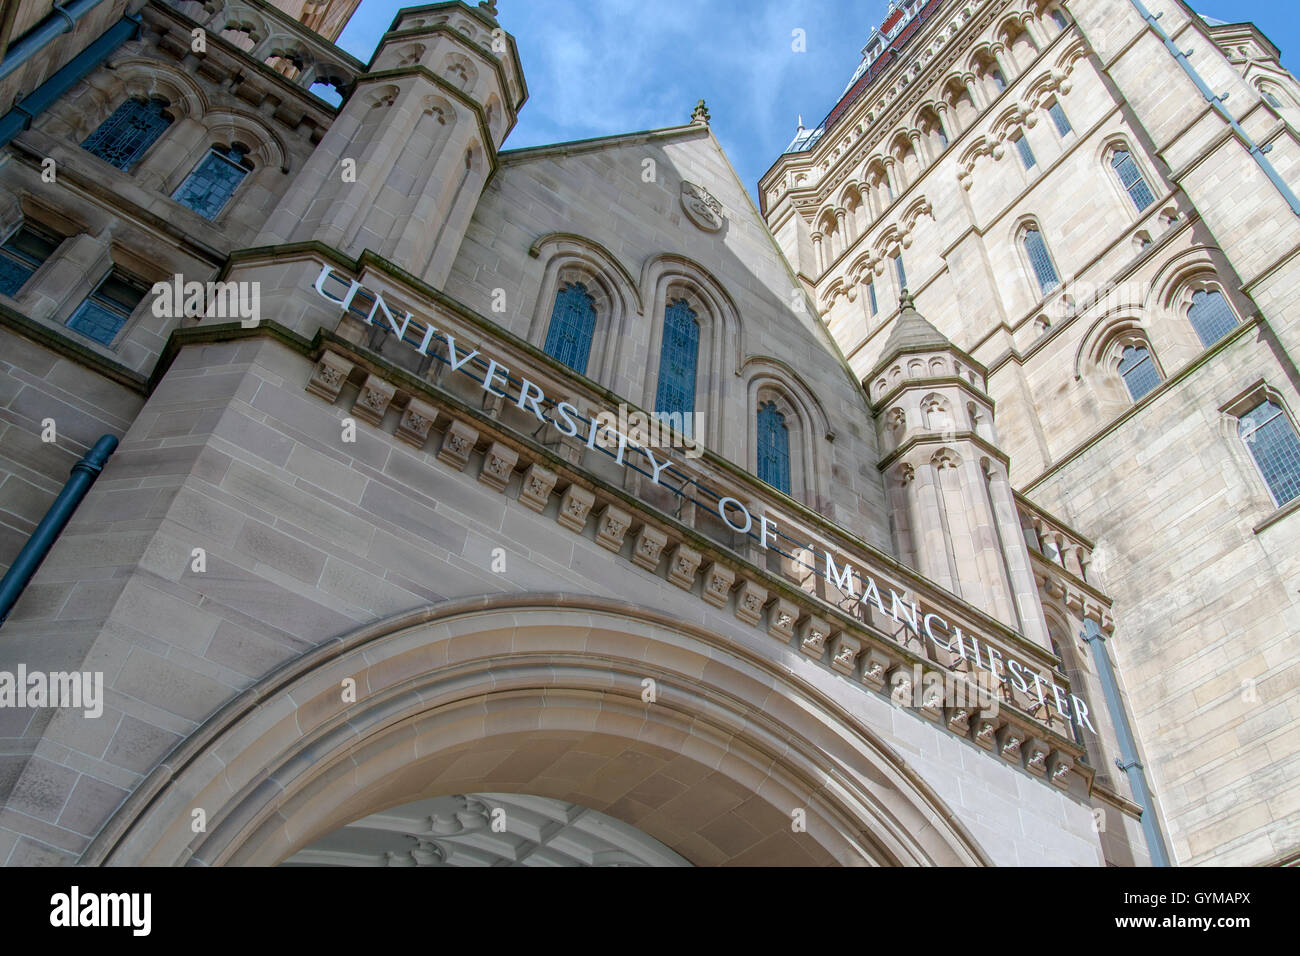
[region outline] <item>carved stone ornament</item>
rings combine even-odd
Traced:
[[[725,221],[722,207],[719,201],[703,187],[683,180],[680,198],[682,207],[688,217],[696,226],[705,231],[714,232],[721,229]]]

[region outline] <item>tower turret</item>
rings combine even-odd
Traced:
[[[359,76],[350,95],[295,184],[271,216],[260,240],[265,244],[317,240],[355,257],[368,248],[436,287],[441,285],[449,272],[478,198],[497,164],[497,150],[512,126],[527,93],[514,41],[496,22],[494,4],[447,2],[402,10],[382,39],[366,73]]]
[[[899,556],[923,574],[1043,646],[1050,648],[1041,605],[1008,476],[1008,459],[998,445],[993,404],[986,391],[986,370],[916,311],[911,295],[904,289],[898,319],[869,378],[863,381],[871,402],[882,453],[895,543]]]

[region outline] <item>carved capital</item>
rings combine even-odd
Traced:
[[[663,550],[667,543],[667,535],[663,532],[648,525],[642,525],[634,540],[632,559],[635,564],[653,572],[657,570]]]
[[[668,579],[674,584],[686,590],[693,589],[696,573],[703,556],[697,551],[680,542],[669,554]]]
[[[382,420],[396,391],[395,387],[370,374],[365,381],[351,410],[352,415],[368,422],[373,425],[378,425]]]
[[[499,491],[505,490],[518,460],[518,453],[499,442],[493,442],[486,453],[478,477],[479,481]]]
[[[437,415],[436,409],[424,402],[412,398],[404,409],[395,433],[396,437],[418,448],[423,447]]]
[[[543,512],[549,502],[551,492],[557,480],[556,473],[534,462],[525,473],[519,489],[518,500],[526,506],[539,513]]]
[[[307,390],[331,403],[336,400],[349,374],[353,368],[353,364],[334,353],[327,351],[315,366],[306,386]]]
[[[725,606],[736,576],[733,570],[716,562],[708,564],[704,571],[704,582],[702,594],[703,599],[712,606],[720,608]]]
[[[598,544],[607,549],[616,553],[621,550],[626,533],[632,522],[631,514],[611,504],[605,507],[598,515],[596,540]]]
[[[595,501],[594,493],[575,484],[570,484],[562,496],[556,519],[562,526],[579,533],[583,531],[589,512]]]
[[[737,595],[735,614],[738,618],[752,625],[758,623],[762,616],[762,609],[767,600],[767,593],[766,589],[748,580],[743,580]]]
[[[445,432],[437,458],[457,470],[463,470],[478,439],[478,431],[460,420],[453,420]]]

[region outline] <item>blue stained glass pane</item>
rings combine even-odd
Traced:
[[[868,290],[871,314],[874,317],[878,312],[878,303],[874,282],[867,285]]]
[[[1227,335],[1237,324],[1236,318],[1222,294],[1216,291],[1198,291],[1192,295],[1192,304],[1188,313],[1188,317],[1204,346],[1208,347]]]
[[[1161,382],[1160,374],[1146,348],[1130,346],[1123,349],[1119,370],[1123,378],[1132,398],[1136,402],[1156,388]]]
[[[1051,11],[1051,15],[1053,20],[1060,30],[1064,31],[1068,27],[1068,22],[1064,14],[1058,9]]]
[[[1154,197],[1148,185],[1142,176],[1135,162],[1127,151],[1117,150],[1112,158],[1112,164],[1120,178],[1122,184],[1130,196],[1139,212],[1143,211],[1154,202]]]
[[[1261,90],[1263,96],[1269,104],[1275,108],[1282,108],[1283,105],[1276,95],[1267,90]]]
[[[1046,294],[1059,284],[1059,279],[1040,233],[1037,229],[1031,229],[1026,232],[1024,239],[1024,244],[1042,293]]]
[[[1000,70],[995,70],[991,73],[996,87],[999,92],[1005,90],[1007,85],[1004,76]]]
[[[700,330],[696,316],[683,299],[670,302],[666,310],[661,349],[655,412],[682,413],[684,433],[690,435],[690,415],[694,409]]]
[[[768,402],[759,406],[757,426],[758,443],[757,466],[759,479],[786,493],[790,494],[790,470],[789,435],[784,416],[778,411],[774,402]]]
[[[1239,435],[1249,449],[1279,507],[1300,495],[1300,442],[1292,425],[1280,407],[1270,401],[1264,401],[1242,417],[1239,423]]]
[[[117,333],[127,321],[127,316],[106,307],[90,299],[86,299],[67,322],[67,327],[106,345],[110,345]]]
[[[243,151],[237,147],[224,154],[218,147],[211,150],[172,195],[174,199],[208,219],[213,219],[223,208],[247,174],[248,169],[243,163]]]
[[[1073,130],[1059,102],[1054,102],[1050,105],[1048,110],[1060,135],[1064,136]]]
[[[23,264],[17,262],[4,255],[0,255],[0,293],[11,296],[15,295],[33,274],[35,270]]]
[[[566,284],[557,294],[544,349],[550,355],[581,374],[586,374],[595,323],[594,301],[582,283]]]
[[[907,279],[901,252],[895,259],[896,271],[900,292],[907,287]]]
[[[120,169],[127,170],[140,158],[170,124],[172,119],[164,115],[165,103],[157,98],[147,102],[129,98],[82,143],[83,148]]]
[[[1019,154],[1025,169],[1030,169],[1037,163],[1029,143],[1025,137],[1022,135],[1015,140]]]

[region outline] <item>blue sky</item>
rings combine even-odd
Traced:
[[[836,102],[857,64],[867,35],[884,17],[888,0],[499,0],[499,22],[516,38],[531,96],[505,146],[515,148],[677,125],[688,121],[696,100],[704,97],[711,112],[713,129],[752,195],[756,183],[792,138],[799,113],[808,127],[815,126]],[[1300,17],[1296,0],[1197,0],[1191,4],[1199,13],[1227,21],[1253,20],[1283,52],[1283,64],[1294,70],[1300,63]],[[339,41],[350,53],[367,62],[398,8],[415,4],[396,0],[363,0]],[[806,52],[792,50],[794,30],[804,30]]]

